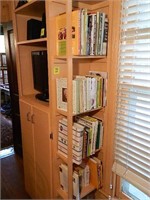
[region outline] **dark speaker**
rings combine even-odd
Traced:
[[[27,40],[36,39],[40,38],[41,28],[42,22],[38,20],[34,19],[31,19],[27,21]]]

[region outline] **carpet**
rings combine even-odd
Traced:
[[[9,146],[12,146],[13,144],[13,135],[12,126],[12,122],[10,118],[4,117],[6,116],[0,113],[1,125],[1,149],[3,149]]]

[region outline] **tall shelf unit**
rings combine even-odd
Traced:
[[[72,81],[75,76],[79,75],[84,76],[88,74],[90,70],[97,71],[101,71],[109,73],[110,51],[111,46],[110,46],[109,42],[111,38],[111,32],[109,28],[109,39],[108,43],[107,56],[77,56],[72,54],[72,39],[71,35],[72,27],[71,14],[73,10],[87,8],[89,12],[95,12],[99,11],[103,12],[108,15],[109,23],[109,27],[111,27],[111,18],[110,20],[111,10],[112,6],[110,1],[63,1],[55,0],[50,2],[49,7],[50,15],[48,20],[50,27],[49,44],[51,48],[50,56],[51,76],[51,88],[50,88],[52,96],[55,100],[52,106],[52,128],[54,136],[53,142],[54,154],[53,159],[54,166],[53,170],[57,172],[56,174],[56,178],[54,182],[54,197],[58,197],[56,196],[59,195],[64,199],[72,198],[73,192],[72,176],[74,168],[72,151],[72,129],[74,118],[77,116],[72,114],[73,112],[72,98],[73,92]],[[104,191],[109,191],[110,178],[105,178],[109,172],[105,170],[107,167],[110,160],[106,160],[109,152],[107,149],[108,141],[108,136],[109,138],[107,127],[108,114],[107,105],[104,108],[92,110],[86,113],[80,113],[79,116],[88,115],[102,120],[104,125],[104,130],[103,147],[94,155],[103,160],[103,184],[107,185]],[[66,47],[66,55],[62,56],[57,56],[57,47],[56,43],[57,39],[57,16],[65,13],[66,15],[67,38]],[[58,152],[58,132],[59,120],[64,117],[66,117],[68,121],[68,155],[69,156],[65,157]],[[62,110],[57,108],[57,92],[56,79],[67,77],[68,102],[67,105],[67,111]],[[68,192],[66,192],[62,189],[60,185],[59,168],[60,163],[65,163],[68,167]],[[82,189],[80,198],[83,198],[97,188],[94,185],[90,184],[88,186]]]
[[[47,0],[43,1],[35,0],[30,0],[29,2],[16,9],[18,1],[14,1],[14,18],[13,20],[15,29],[17,65],[19,86],[21,120],[23,139],[23,153],[25,176],[25,180],[26,190],[32,198],[50,198],[55,199],[59,197],[59,196],[64,199],[72,199],[73,195],[73,189],[72,178],[74,167],[72,151],[72,127],[76,116],[81,116],[88,115],[99,119],[103,121],[104,129],[103,146],[93,155],[102,160],[103,166],[103,186],[101,190],[108,195],[110,194],[110,186],[111,166],[112,158],[110,158],[112,149],[109,145],[111,144],[111,138],[110,133],[111,121],[108,125],[108,121],[112,119],[109,109],[111,108],[111,94],[110,90],[111,86],[109,79],[111,56],[110,52],[112,47],[111,41],[112,27],[113,22],[112,17],[113,1],[105,0],[96,1],[74,0]],[[99,56],[73,55],[71,50],[72,48],[72,11],[87,8],[90,13],[103,12],[108,16],[109,26],[107,56]],[[87,112],[80,113],[77,115],[73,114],[73,107],[72,102],[73,90],[72,81],[75,76],[86,76],[90,71],[96,71],[107,72],[108,76],[107,93],[107,104],[105,107],[91,110]],[[50,98],[49,103],[40,101],[34,97],[37,92],[34,88],[33,79],[31,53],[33,51],[38,51],[41,50],[47,50],[48,60],[48,69],[49,91]],[[37,39],[27,40],[27,21],[32,18],[40,20],[43,12],[46,12],[46,23],[47,37]],[[66,32],[67,36],[66,43],[66,55],[60,56],[57,53],[57,33],[56,28],[57,24],[56,20],[58,16],[66,13]],[[68,148],[68,154],[66,158],[58,152],[58,134],[59,120],[65,117],[67,118]],[[67,78],[67,87],[68,93],[67,102],[67,111],[62,110],[57,108],[57,89],[56,80],[60,78]],[[68,165],[68,192],[66,192],[60,187],[59,167],[61,163]],[[87,187],[82,188],[80,197],[83,198],[92,192],[96,190],[96,187],[90,183]]]

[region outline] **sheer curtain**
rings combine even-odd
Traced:
[[[122,3],[120,30],[120,40],[118,74],[118,83],[117,100],[116,117],[115,136],[115,140],[113,172],[131,183],[150,196],[150,0],[123,0]]]

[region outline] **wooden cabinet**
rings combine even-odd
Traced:
[[[50,162],[51,159],[50,144],[49,119],[49,115],[47,112],[43,111],[29,103],[23,100],[20,100],[21,120],[22,133],[23,147],[23,159],[24,163],[25,183],[26,189],[29,194],[32,198],[43,199],[47,199],[51,197],[51,185],[50,185],[52,177],[51,176],[50,169],[51,171]]]
[[[23,151],[23,158],[25,179],[25,183],[26,189],[30,196],[35,199],[48,199],[52,198],[52,193],[53,189],[52,182],[52,146],[50,136],[51,131],[50,108],[50,103],[41,101],[36,98],[36,94],[40,92],[34,88],[34,82],[32,60],[32,51],[40,51],[47,50],[47,38],[28,39],[27,34],[27,23],[29,19],[41,21],[42,20],[42,16],[46,11],[46,1],[39,1],[37,0],[31,1],[17,8],[18,2],[14,0],[13,5],[13,20],[14,32],[16,40],[16,59],[18,76],[19,96],[21,116],[22,141]]]

